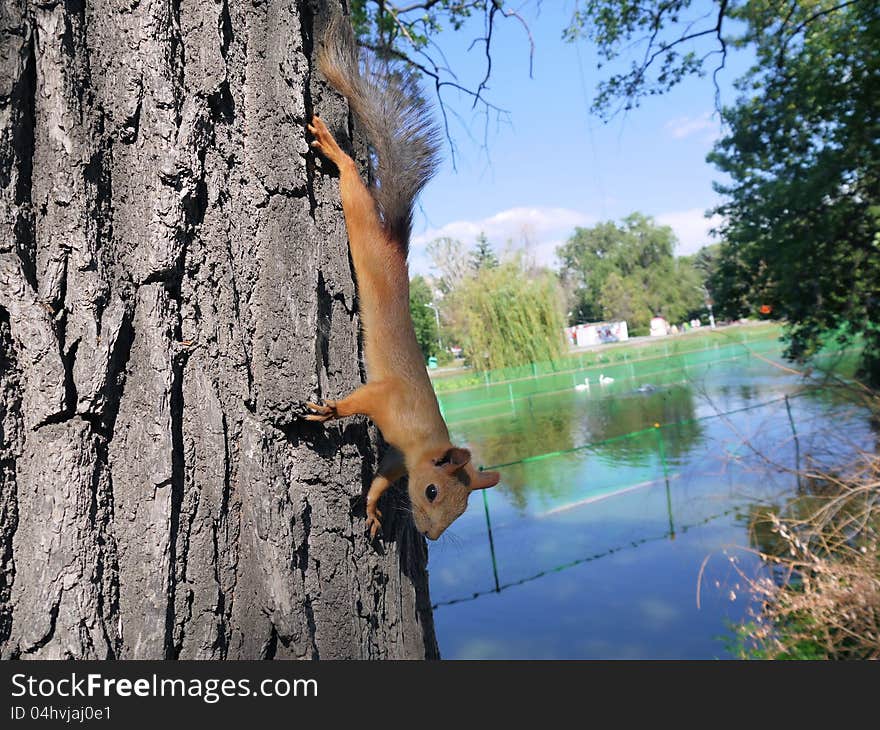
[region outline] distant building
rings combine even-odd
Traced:
[[[626,321],[587,323],[569,327],[565,329],[567,341],[573,346],[581,347],[628,340],[628,330]]]
[[[654,337],[659,336],[667,336],[670,332],[670,326],[667,320],[662,317],[656,316],[651,319],[650,324],[650,336]]]

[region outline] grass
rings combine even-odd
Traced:
[[[786,621],[775,627],[773,644],[765,641],[766,628],[760,622],[750,621],[740,625],[731,626],[732,638],[721,637],[730,654],[743,659],[766,660],[793,660],[806,661],[827,659],[828,657],[820,642],[815,638],[808,638],[811,627],[811,622],[808,617],[789,617]]]

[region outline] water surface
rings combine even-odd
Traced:
[[[595,371],[555,377],[551,393],[540,393],[541,382],[529,386],[534,395],[498,400],[498,388],[440,397],[455,442],[468,443],[480,465],[496,465],[553,452],[565,453],[502,467],[502,482],[494,489],[472,495],[468,510],[430,550],[429,569],[438,641],[444,658],[727,658],[728,625],[745,620],[752,605],[747,582],[763,568],[753,551],[752,516],[768,505],[782,506],[797,494],[796,463],[845,461],[847,454],[874,441],[865,413],[838,391],[770,363],[782,363],[779,346],[771,341],[752,353],[737,345],[715,348],[709,355],[636,363],[608,371],[614,382],[600,387]],[[585,375],[592,378],[589,392],[573,388]]]

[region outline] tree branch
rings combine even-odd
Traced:
[[[444,133],[451,150],[453,167],[456,163],[455,147],[449,125],[450,117],[443,91],[453,89],[472,99],[471,109],[482,108],[487,120],[484,135],[488,138],[488,116],[491,111],[502,115],[508,113],[485,98],[493,69],[492,40],[497,18],[513,19],[523,27],[529,42],[529,77],[533,77],[535,42],[528,24],[518,11],[504,8],[502,0],[462,0],[455,2],[440,0],[423,0],[402,5],[384,0],[363,0],[365,4],[376,8],[367,37],[360,40],[361,45],[377,54],[399,60],[418,73],[431,80],[438,102],[443,121]],[[470,87],[460,82],[434,37],[441,27],[440,20],[445,18],[456,28],[474,11],[483,11],[485,20],[486,35],[474,39],[469,47],[482,42],[485,47],[485,72],[476,87]]]
[[[433,70],[424,64],[420,63],[404,53],[396,49],[380,49],[368,44],[361,44],[366,48],[376,53],[385,53],[403,62],[416,70],[424,76],[432,79],[443,122],[444,134],[450,147],[452,166],[456,169],[456,159],[455,146],[449,126],[448,109],[442,95],[443,90],[448,87],[474,98],[474,105],[481,104],[487,112],[494,111],[500,114],[509,114],[508,110],[502,109],[485,98],[481,93],[483,89],[479,88],[475,91],[457,82],[442,79],[439,68],[430,57],[423,53],[429,63],[433,66]]]
[[[784,33],[785,28],[794,12],[797,7],[796,1],[782,25],[779,32],[782,37],[779,53],[777,59],[777,65],[780,69],[784,64],[789,42],[795,38],[810,24],[823,17],[852,5],[856,4],[861,0],[848,0],[835,6],[817,11],[800,22],[791,32],[786,35]]]

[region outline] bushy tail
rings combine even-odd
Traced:
[[[390,70],[386,73],[380,73],[368,68],[361,74],[357,47],[348,18],[335,14],[329,25],[318,58],[319,68],[331,85],[346,97],[359,124],[365,132],[376,156],[372,194],[389,235],[406,250],[409,242],[415,198],[436,170],[439,154],[439,131],[431,116],[429,107],[412,82],[408,83],[404,74]]]

